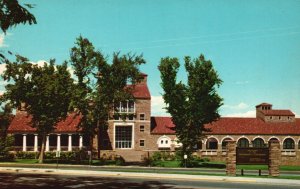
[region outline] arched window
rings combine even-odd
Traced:
[[[270,141],[273,142],[271,141],[277,142],[281,142],[276,138],[271,138],[270,140],[269,138],[269,143]]]
[[[159,137],[158,142],[157,140],[158,148],[170,148],[171,144],[171,139],[167,136],[164,135],[164,136]]]
[[[241,148],[245,148],[249,147],[249,142],[246,138],[242,138],[238,140],[238,142],[237,146]]]
[[[256,138],[253,142],[252,140],[253,147],[257,148],[261,148],[265,147],[265,145],[264,140],[260,138]]]
[[[300,149],[300,141],[299,139],[298,145],[298,149]]]
[[[283,149],[294,149],[295,147],[295,143],[293,139],[289,138],[287,138],[286,140],[285,138],[283,145]]]
[[[232,141],[232,139],[230,138],[225,138],[222,142],[222,149],[226,149],[226,148],[228,141]]]
[[[206,149],[218,149],[218,141],[214,138],[209,138],[206,143]]]

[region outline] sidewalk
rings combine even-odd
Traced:
[[[162,179],[183,180],[217,182],[233,182],[252,183],[267,184],[290,185],[295,185],[300,187],[300,180],[283,179],[267,178],[260,178],[238,177],[218,176],[196,175],[174,174],[149,173],[135,172],[128,172],[106,171],[84,170],[59,169],[51,168],[33,168],[11,167],[0,167],[0,172],[9,173],[16,173],[39,174],[47,174],[70,175],[90,176],[99,177],[109,177],[130,178],[134,178],[157,179]]]

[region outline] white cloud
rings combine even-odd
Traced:
[[[248,108],[250,106],[243,102],[238,103],[240,104],[234,105],[223,105],[222,108],[225,108],[233,110],[243,110]]]
[[[235,84],[238,85],[245,85],[251,83],[248,81],[236,81]]]
[[[0,74],[4,74],[3,73],[6,69],[6,64],[0,64]]]
[[[165,106],[164,100],[163,100],[162,96],[151,96],[151,113],[152,115],[161,116],[170,116],[170,114],[168,114],[164,108]]]
[[[5,42],[4,43],[5,36],[3,32],[1,35],[0,33],[0,47],[6,47]]]
[[[40,67],[42,67],[46,64],[48,64],[48,62],[44,60],[40,60],[36,62],[32,62],[32,61],[29,63],[34,64],[35,64],[39,66]]]
[[[248,111],[243,113],[241,112],[228,114],[221,116],[224,117],[256,117],[256,111],[254,110],[250,110],[252,111]]]

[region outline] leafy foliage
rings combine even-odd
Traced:
[[[14,140],[12,136],[7,136],[5,137],[0,137],[0,161],[3,160],[12,160],[14,159],[14,155],[9,152],[12,150],[13,143],[14,145]]]
[[[19,109],[23,108],[26,112],[32,116],[32,125],[36,128],[38,133],[43,137],[40,159],[41,163],[43,161],[43,157],[46,139],[46,135],[54,130],[56,124],[67,116],[71,99],[72,89],[74,88],[73,79],[71,79],[70,74],[67,69],[67,63],[60,65],[55,65],[55,60],[50,60],[50,64],[46,64],[42,67],[29,63],[28,59],[20,56],[16,56],[16,61],[12,62],[6,61],[6,70],[2,76],[5,81],[11,81],[11,83],[6,86],[6,91],[3,96],[4,99],[14,107]]]
[[[202,133],[205,130],[204,125],[213,121],[219,118],[218,109],[222,104],[222,98],[216,93],[216,87],[219,87],[222,82],[214,69],[211,61],[205,59],[203,55],[200,55],[199,57],[193,60],[187,56],[184,60],[188,77],[187,84],[181,82],[177,82],[177,75],[180,65],[178,58],[169,58],[171,57],[162,58],[159,67],[161,74],[162,83],[161,84],[164,91],[163,97],[167,106],[166,109],[172,115],[172,120],[176,126],[175,128],[176,134],[180,142],[183,144],[181,150],[181,157],[182,159],[184,154],[188,155],[188,159],[191,159],[191,155],[195,145],[201,141]]]
[[[76,39],[75,45],[71,50],[70,57],[70,61],[78,81],[73,97],[74,97],[73,106],[77,108],[82,116],[81,125],[84,132],[92,138],[96,134],[100,134],[100,128],[106,128],[110,111],[113,109],[113,103],[126,100],[132,98],[131,93],[132,88],[126,88],[128,83],[134,84],[142,78],[139,69],[139,65],[146,63],[142,56],[130,55],[131,54],[121,56],[120,53],[114,53],[112,59],[112,63],[108,63],[108,58],[103,55],[100,51],[96,51],[91,42],[87,39],[80,36]]]
[[[0,0],[0,26],[1,30],[5,33],[10,27],[15,26],[19,24],[25,24],[27,23],[31,25],[32,24],[37,24],[36,19],[33,14],[32,14],[25,8],[18,3],[18,0]],[[33,8],[33,5],[29,4],[24,5],[28,8]]]

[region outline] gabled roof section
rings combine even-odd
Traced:
[[[32,116],[28,115],[25,111],[19,111],[13,119],[8,129],[8,132],[11,133],[18,133],[18,132],[22,133],[35,132],[36,130],[35,128],[31,127],[31,124]],[[61,121],[58,123],[54,132],[58,133],[63,132],[74,132],[79,131],[78,128],[78,126],[80,122],[81,116],[76,114],[77,113],[72,113],[68,115],[66,119]]]
[[[151,99],[151,97],[147,84],[141,83],[139,84],[131,85],[127,85],[128,89],[129,87],[134,98],[139,99]]]
[[[295,116],[295,114],[289,110],[263,110],[261,111],[264,115],[271,116]]]
[[[272,104],[267,103],[263,102],[265,103],[262,103],[256,106],[256,108],[262,106],[272,106]]]
[[[258,118],[220,118],[219,120],[205,126],[207,128],[211,129],[211,133],[214,134],[260,134],[277,135],[284,134],[282,135],[296,134],[300,134],[300,119],[296,119],[296,121],[294,122],[265,122],[262,120]]]
[[[225,117],[227,118],[222,118],[210,124],[206,124],[205,127],[210,130],[207,134],[219,134],[225,135],[236,134],[240,135],[253,134],[257,134],[264,135],[262,134],[271,135],[291,135],[300,134],[300,119],[295,118],[296,122],[265,122],[258,118],[233,118]],[[175,134],[174,127],[175,127],[170,117],[152,117],[151,121],[152,127],[152,132],[150,133],[157,134]]]
[[[172,121],[171,118],[172,117],[151,117],[151,134],[175,134],[175,129],[174,131],[175,126]]]

